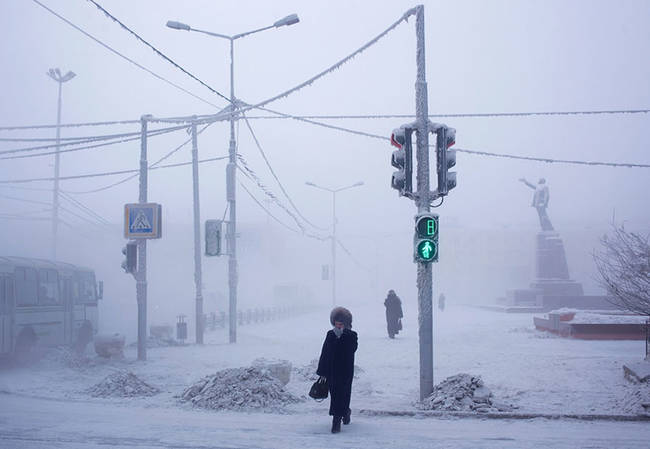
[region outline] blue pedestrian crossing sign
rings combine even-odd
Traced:
[[[136,203],[132,204],[125,204],[124,225],[124,234],[126,239],[134,239],[141,238],[154,239],[162,237],[162,222],[161,205],[156,203]]]

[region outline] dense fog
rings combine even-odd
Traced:
[[[506,401],[538,404],[546,399],[535,391],[566,382],[561,399],[541,411],[566,412],[558,403],[571,404],[571,413],[596,413],[611,406],[593,384],[581,391],[571,370],[606,369],[608,358],[641,359],[642,341],[587,347],[538,337],[530,317],[479,314],[477,306],[495,305],[512,289],[527,289],[535,277],[536,237],[541,227],[532,201],[534,193],[519,178],[534,184],[544,177],[550,193],[547,213],[564,246],[570,279],[581,284],[586,296],[605,296],[593,256],[614,225],[647,236],[650,231],[650,134],[650,3],[644,0],[426,1],[425,5],[426,73],[429,119],[456,128],[457,185],[433,212],[440,215],[439,262],[433,264],[433,299],[444,293],[450,312],[435,314],[436,361],[436,382],[464,370],[486,375]],[[226,39],[166,27],[169,20],[190,24],[191,28],[230,36],[268,26],[288,14],[297,13],[301,21],[234,40],[234,97],[253,105],[299,85],[376,38],[415,4],[404,0],[352,1],[243,0],[235,2],[152,0],[96,1],[123,23],[113,21],[89,1],[0,1],[0,80],[4,90],[0,104],[0,255],[52,260],[52,218],[55,126],[57,119],[58,84],[45,73],[53,67],[77,75],[62,84],[59,220],[55,259],[93,269],[105,292],[98,304],[99,334],[124,334],[127,346],[137,340],[136,280],[123,271],[124,204],[139,202],[140,123],[119,123],[150,114],[155,118],[212,115],[227,107],[230,94],[230,47]],[[214,361],[203,346],[154,356],[149,374],[185,388],[205,374],[198,360],[211,360],[210,368],[248,364],[256,356],[281,356],[287,330],[321,339],[332,304],[332,246],[334,190],[349,187],[336,193],[336,303],[352,310],[361,327],[377,333],[358,363],[381,370],[383,380],[359,386],[369,409],[375,397],[386,408],[411,405],[416,395],[418,293],[413,252],[415,204],[391,188],[391,130],[415,120],[416,40],[414,15],[338,68],[289,95],[239,116],[234,128],[240,167],[236,184],[238,311],[295,306],[320,318],[242,332],[241,354],[228,343],[227,325],[207,338],[223,352]],[[162,204],[162,238],[147,241],[148,325],[173,324],[185,314],[190,344],[195,343],[195,280],[192,172],[190,133],[186,128],[148,138],[148,164],[178,165],[148,171],[148,201]],[[226,219],[226,164],[230,140],[229,121],[218,121],[198,130],[199,167],[201,253],[204,248],[204,220]],[[228,313],[228,256],[202,257],[203,310],[206,315]],[[384,299],[391,288],[401,297],[406,327],[399,358],[381,367]],[[543,384],[532,367],[514,365],[525,382],[507,386],[508,373],[493,360],[516,364],[532,351],[562,378]],[[134,132],[130,141],[76,151],[67,139]],[[299,346],[294,355],[308,369],[321,342]],[[0,391],[23,391],[17,374],[0,377]],[[392,393],[407,367],[409,389],[401,396]],[[559,357],[570,361],[575,353],[599,360],[560,366]],[[431,150],[431,190],[436,188],[435,151]],[[259,419],[260,426],[274,428],[275,417]],[[168,61],[142,43],[143,39],[173,61]],[[150,122],[149,131],[173,125]],[[620,380],[619,366],[605,378]],[[91,122],[112,122],[93,126],[66,126]],[[578,401],[564,390],[585,393]],[[617,167],[611,164],[639,164],[645,167]],[[520,339],[508,354],[502,348]],[[50,148],[11,152],[42,145]],[[624,401],[622,386],[614,400]]]

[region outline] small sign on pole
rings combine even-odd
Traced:
[[[322,265],[322,270],[321,279],[324,280],[329,280],[329,265]]]
[[[211,219],[205,221],[205,256],[217,256],[221,255],[221,237],[222,221],[220,220]]]
[[[135,203],[131,204],[125,204],[124,225],[124,236],[128,239],[156,239],[162,237],[162,220],[161,205],[157,203]]]

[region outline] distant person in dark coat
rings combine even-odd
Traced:
[[[327,332],[320,356],[317,373],[320,377],[318,382],[327,382],[330,394],[330,402],[329,415],[333,416],[331,432],[338,433],[341,429],[341,421],[346,425],[350,423],[351,412],[350,408],[351,390],[354,372],[354,359],[358,344],[357,333],[351,330],[352,318],[350,311],[342,307],[336,307],[331,311],[330,320],[333,328]]]
[[[445,301],[446,299],[444,293],[441,293],[438,299],[438,307],[440,311],[444,311],[445,305]]]
[[[401,330],[401,319],[403,315],[400,298],[395,294],[394,290],[389,290],[387,297],[384,302],[386,309],[386,313],[387,329],[389,338],[393,339],[395,335]]]

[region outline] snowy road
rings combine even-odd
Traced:
[[[112,447],[135,448],[334,448],[464,448],[604,448],[646,448],[650,439],[650,424],[641,422],[609,422],[557,421],[541,419],[521,421],[465,419],[426,419],[387,417],[354,417],[353,422],[338,435],[330,435],[326,416],[311,414],[216,413],[182,409],[167,409],[81,401],[67,402],[48,399],[30,398],[9,394],[0,394],[0,447],[10,449],[31,448],[99,448]]]

